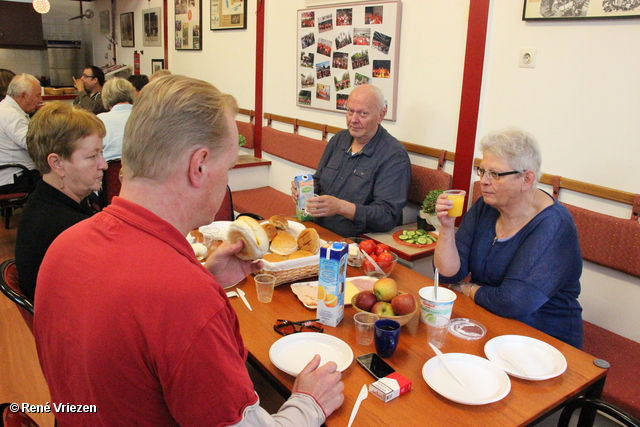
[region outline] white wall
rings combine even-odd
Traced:
[[[640,57],[634,49],[640,34],[640,20],[617,20],[538,22],[522,22],[522,1],[493,0],[491,4],[479,122],[479,137],[490,130],[516,124],[537,135],[543,150],[543,172],[640,194],[640,146],[638,139],[640,132],[640,79]],[[469,0],[403,0],[398,97],[398,120],[383,125],[401,140],[455,151],[465,50]],[[174,72],[207,80],[235,96],[243,108],[254,109],[255,1],[249,1],[248,30],[208,31],[209,4],[203,2],[203,50],[195,52],[176,51],[171,45],[169,51],[169,68]],[[344,127],[344,115],[296,107],[297,51],[296,28],[297,10],[305,8],[305,0],[266,0],[265,71],[264,111]],[[640,280],[586,263],[582,302],[586,319],[640,342],[640,331],[624,319],[633,317],[634,310],[640,303]],[[625,218],[631,214],[628,206],[605,202],[564,191],[560,200]],[[520,48],[536,48],[538,53],[536,69],[518,68]],[[270,182],[281,188],[289,179],[290,164],[269,171]],[[119,13],[133,9],[138,23],[139,11],[133,5],[144,1],[118,0]],[[169,2],[169,28],[173,21],[173,3]],[[136,49],[142,48],[136,39]]]

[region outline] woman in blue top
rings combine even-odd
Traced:
[[[457,233],[454,228],[455,218],[446,215],[453,203],[443,193],[437,201],[436,210],[442,225],[433,261],[440,272],[442,283],[453,283],[450,288],[474,299],[477,304],[498,315],[516,319],[580,349],[583,335],[581,314],[582,309],[578,301],[582,268],[582,259],[575,224],[567,209],[547,193],[536,188],[540,175],[541,156],[538,144],[533,136],[515,127],[489,133],[480,143],[483,159],[476,171],[480,178],[482,195],[465,215]]]

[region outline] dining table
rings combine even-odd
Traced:
[[[519,335],[533,338],[549,344],[561,352],[567,363],[566,371],[556,377],[540,381],[525,380],[509,376],[511,389],[505,397],[493,403],[474,405],[457,403],[442,396],[431,388],[422,376],[423,365],[436,355],[428,344],[426,326],[417,314],[402,328],[398,345],[394,355],[384,360],[400,374],[413,382],[410,391],[386,403],[370,393],[361,405],[353,426],[471,426],[525,426],[540,421],[560,408],[569,400],[583,394],[593,397],[600,397],[608,371],[594,364],[596,358],[582,351],[514,319],[500,317],[479,306],[469,297],[457,293],[451,318],[473,319],[486,327],[487,333],[481,339],[468,340],[449,334],[441,349],[443,353],[464,353],[485,358],[484,345],[493,338],[505,335]],[[269,357],[270,346],[283,337],[272,328],[278,319],[297,321],[316,318],[316,311],[305,307],[291,290],[290,283],[275,287],[271,303],[258,303],[253,276],[249,276],[235,286],[244,291],[253,311],[248,309],[240,298],[231,298],[231,303],[237,313],[242,336],[247,349],[249,361],[286,397],[292,389],[296,378],[277,368]],[[341,374],[344,385],[344,403],[324,421],[326,426],[346,426],[355,402],[362,387],[376,380],[354,361],[357,356],[375,352],[374,346],[359,345],[356,339],[353,317],[356,311],[348,304],[344,310],[344,319],[335,327],[324,326],[324,332],[345,342],[353,350],[354,360]],[[410,293],[419,301],[419,289],[434,285],[431,279],[401,265],[396,265],[390,276],[397,282],[399,291]],[[323,240],[338,241],[343,238],[311,222],[304,222],[304,226],[315,228]],[[347,277],[364,276],[362,269],[348,267]],[[592,424],[594,414],[581,415],[580,425]]]

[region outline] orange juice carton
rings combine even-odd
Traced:
[[[298,200],[296,206],[296,217],[301,221],[307,221],[312,220],[312,217],[306,213],[305,209],[306,205],[306,201],[308,197],[314,194],[314,183],[312,174],[302,174],[295,177],[294,180],[298,193]]]
[[[381,399],[385,403],[411,390],[412,381],[408,379],[396,372],[394,372],[385,377],[384,377],[369,385],[369,392]]]
[[[337,326],[344,317],[344,304],[345,294],[346,272],[348,253],[348,244],[343,242],[329,242],[320,248],[318,280],[318,288],[317,317],[322,324],[333,327]]]

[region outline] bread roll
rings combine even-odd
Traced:
[[[269,251],[269,240],[267,234],[260,224],[253,218],[246,216],[242,216],[230,224],[228,231],[228,242],[234,244],[241,240],[244,242],[244,247],[236,256],[241,259],[246,260],[253,260],[261,258]]]
[[[319,247],[319,236],[316,230],[312,228],[307,228],[299,234],[297,242],[299,249],[308,251],[314,254],[318,251]]]
[[[298,249],[297,241],[293,236],[288,233],[284,232],[280,232],[272,241],[270,247],[271,252],[282,255],[288,255],[294,252]]]
[[[269,223],[263,223],[262,226],[267,234],[270,243],[273,239],[278,233],[278,231],[273,224]]]
[[[273,225],[279,230],[286,230],[288,226],[288,222],[285,218],[280,215],[275,215],[271,217],[270,216],[269,223]]]
[[[314,254],[308,251],[304,250],[298,250],[290,254],[288,258],[289,260],[301,258],[311,256],[315,255]]]
[[[284,261],[287,259],[283,256],[278,254],[272,253],[268,253],[264,255],[262,259],[263,259],[270,262],[279,262]]]

